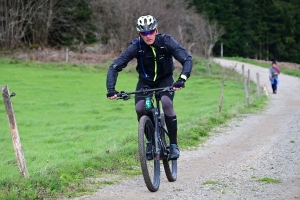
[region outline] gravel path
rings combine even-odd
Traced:
[[[300,79],[282,74],[280,76],[280,84],[276,95],[272,94],[268,78],[268,69],[255,66],[234,61],[229,61],[218,59],[214,60],[223,66],[231,68],[237,64],[236,68],[240,73],[242,64],[244,64],[246,73],[249,68],[251,72],[251,79],[256,81],[256,73],[260,73],[260,84],[266,84],[269,94],[270,104],[266,111],[260,114],[239,116],[227,124],[223,127],[218,127],[214,134],[205,144],[200,146],[197,150],[189,151],[182,151],[180,159],[178,161],[178,178],[176,182],[171,183],[165,178],[164,171],[162,171],[162,178],[159,191],[152,193],[148,191],[141,176],[128,180],[123,180],[118,184],[106,186],[90,196],[81,197],[75,199],[86,200],[146,199],[158,199],[162,200],[183,199],[189,200],[210,199],[282,199],[287,200],[300,198],[300,88]],[[279,183],[269,183],[257,181],[263,178],[269,178],[272,180],[279,180]]]

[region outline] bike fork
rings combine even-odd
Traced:
[[[156,160],[160,160],[160,154],[161,150],[160,145],[159,128],[158,123],[158,117],[159,115],[158,110],[156,107],[154,110],[154,117],[155,131],[154,135],[155,149],[155,158]]]

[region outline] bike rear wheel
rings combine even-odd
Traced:
[[[165,171],[166,176],[169,182],[173,182],[176,181],[177,177],[177,160],[168,160],[166,157],[164,160],[163,158],[163,163]]]
[[[169,182],[173,182],[176,181],[177,177],[177,160],[168,160],[168,159],[166,156],[163,160],[163,163],[165,171],[166,176]],[[166,134],[162,129],[161,131],[161,138],[164,145],[169,147],[171,145],[167,142],[166,137],[167,136]],[[166,129],[165,122],[164,113],[161,113],[160,117],[161,121],[161,126],[165,129]]]
[[[154,151],[153,150],[155,149],[154,142],[154,129],[153,124],[149,117],[147,116],[142,116],[140,119],[139,123],[138,132],[138,139],[139,153],[141,168],[145,183],[149,191],[154,192],[158,190],[160,183],[160,161],[155,159]],[[147,142],[148,142],[151,141],[152,145],[152,151],[153,159],[151,160],[147,160],[146,156],[146,152]]]

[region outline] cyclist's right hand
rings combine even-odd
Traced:
[[[116,99],[117,97],[118,92],[114,89],[108,89],[107,96],[107,98],[112,99]]]

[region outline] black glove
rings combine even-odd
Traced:
[[[108,89],[107,96],[107,98],[114,96],[115,95],[119,93],[114,89]]]
[[[179,78],[174,84],[173,82],[173,87],[178,88],[184,88],[185,87],[184,82],[185,84],[185,80],[181,78]]]

